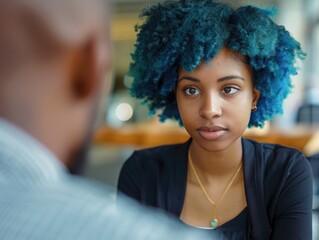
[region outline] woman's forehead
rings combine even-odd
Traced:
[[[185,74],[199,74],[203,72],[207,72],[215,73],[216,71],[220,72],[229,73],[247,73],[251,74],[252,70],[250,66],[244,61],[245,57],[241,55],[226,48],[222,48],[214,58],[203,60],[201,62],[198,66],[191,71],[187,71],[182,68],[179,68],[178,73],[178,75]]]

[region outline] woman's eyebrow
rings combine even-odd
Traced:
[[[228,75],[230,76],[226,76],[218,79],[217,81],[219,82],[235,79],[239,79],[243,81],[244,81],[246,80],[242,77],[237,75]],[[178,82],[182,81],[183,80],[187,80],[195,82],[200,82],[200,80],[196,78],[188,76],[185,76],[181,77],[179,80],[178,78]]]
[[[181,77],[179,80],[178,78],[178,82],[182,81],[183,80],[187,80],[195,82],[200,82],[200,80],[196,78],[188,76],[185,76]]]
[[[246,80],[242,77],[237,75],[229,75],[231,76],[226,76],[218,79],[217,81],[219,82],[235,79],[239,79],[243,81],[244,81]]]

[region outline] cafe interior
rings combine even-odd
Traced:
[[[166,144],[181,143],[189,139],[188,133],[174,121],[160,122],[156,115],[150,116],[147,107],[137,100],[131,97],[128,90],[132,80],[127,74],[136,37],[134,25],[143,22],[138,16],[142,8],[159,1],[149,0],[113,0],[113,17],[112,28],[113,50],[113,69],[108,81],[111,92],[102,99],[100,114],[95,129],[92,146],[89,153],[89,159],[85,171],[86,177],[99,181],[111,187],[115,191],[121,166],[134,150]],[[297,63],[300,70],[297,76],[293,77],[293,91],[284,102],[284,113],[265,124],[264,128],[252,128],[246,130],[243,137],[262,142],[276,143],[298,149],[304,153],[313,166],[314,188],[313,225],[313,239],[319,239],[319,137],[319,0],[227,0],[223,0],[235,7],[244,4],[254,4],[258,6],[269,7],[274,6],[278,8],[278,12],[274,19],[279,25],[284,25],[291,35],[300,41],[302,47],[307,54],[306,59]]]

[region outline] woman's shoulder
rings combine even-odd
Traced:
[[[177,161],[181,162],[185,158],[186,160],[188,147],[190,142],[188,141],[184,143],[164,145],[148,148],[137,150],[135,150],[125,163],[125,165],[145,166],[146,165],[154,165],[158,166],[169,165],[176,163]]]
[[[310,165],[308,160],[302,152],[296,149],[286,146],[280,144],[266,143],[261,143],[253,140],[247,139],[243,139],[244,153],[244,157],[246,158],[258,166],[259,169],[267,169],[273,171],[277,169],[284,168],[289,171],[293,168],[300,168],[306,171],[310,170]]]
[[[156,146],[154,147],[141,149],[134,151],[134,153],[145,156],[156,156],[169,154],[179,152],[183,147],[184,149],[187,142],[186,143],[182,143],[165,145]]]
[[[247,151],[253,152],[257,155],[261,155],[265,158],[273,157],[278,155],[282,158],[286,158],[297,157],[305,158],[304,154],[300,151],[296,149],[286,146],[279,144],[259,142],[249,139],[243,139],[243,143],[244,149],[245,147]]]

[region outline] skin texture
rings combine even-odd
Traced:
[[[110,47],[110,40],[108,35],[109,23],[105,12],[106,8],[98,0],[90,1],[61,0],[55,1],[25,0],[15,0],[13,1],[1,1],[0,6],[0,85],[0,117],[9,121],[23,129],[34,137],[52,152],[67,166],[71,167],[76,163],[75,159],[85,146],[91,132],[99,98],[105,88],[104,79],[110,71],[111,62]]]
[[[176,89],[176,95],[178,107],[184,125],[193,140],[190,146],[190,153],[201,180],[209,195],[214,201],[218,201],[242,160],[242,153],[241,136],[247,127],[252,109],[257,103],[260,92],[253,87],[252,71],[249,66],[230,50],[223,48],[214,59],[202,63],[192,73],[181,69],[178,73],[178,83]],[[191,225],[208,227],[209,219],[211,219],[211,212],[212,206],[207,200],[200,188],[190,167],[188,173],[187,187],[184,205],[181,217],[183,221]],[[217,207],[217,213],[220,225],[237,216],[246,205],[242,170],[223,200]]]

